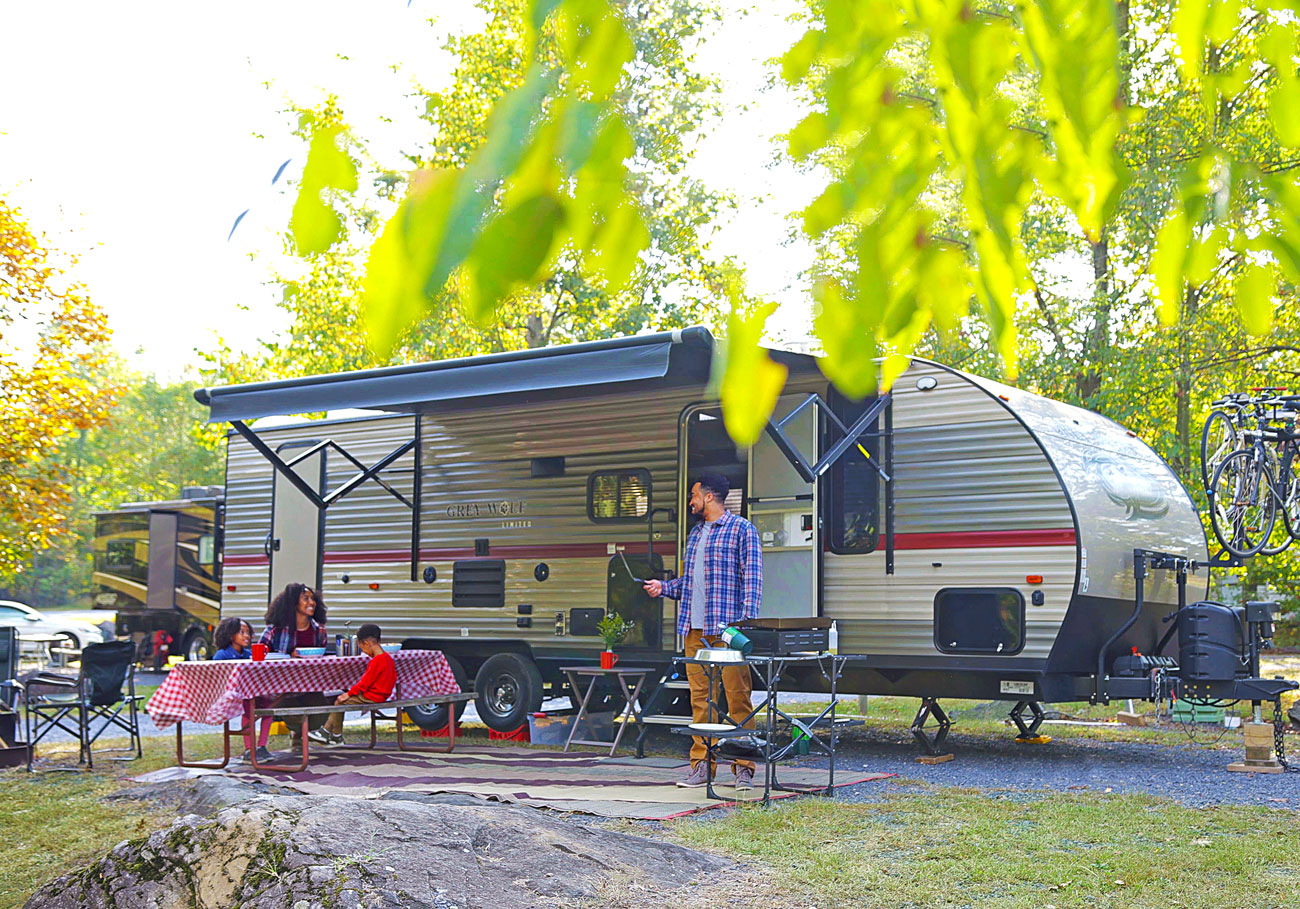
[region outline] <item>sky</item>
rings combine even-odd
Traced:
[[[412,145],[415,105],[408,97],[414,81],[431,88],[449,83],[453,60],[441,47],[448,35],[478,29],[484,15],[467,0],[416,0],[229,2],[219,5],[84,2],[34,3],[0,0],[0,33],[6,37],[0,72],[0,195],[17,205],[53,246],[79,256],[75,274],[110,316],[115,346],[133,367],[171,379],[189,375],[220,341],[243,351],[287,326],[270,273],[285,265],[280,236],[293,202],[286,184],[300,171],[306,152],[284,111],[290,103],[308,107],[331,93],[338,95],[347,119],[378,159],[398,163],[400,149]],[[788,243],[788,213],[801,207],[817,188],[809,177],[773,164],[775,135],[797,122],[799,108],[785,92],[761,92],[772,74],[768,61],[794,42],[799,28],[786,21],[795,5],[784,0],[750,11],[728,0],[722,22],[699,49],[700,69],[722,79],[725,115],[700,142],[692,172],[715,188],[736,193],[740,210],[710,238],[716,252],[735,255],[748,269],[752,290],[783,303],[774,321],[775,334],[792,341],[807,336],[810,311],[798,276],[811,257],[805,245]],[[283,162],[291,162],[275,186],[271,180]],[[247,208],[249,212],[231,236],[234,219]]]

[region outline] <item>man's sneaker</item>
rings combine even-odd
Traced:
[[[677,781],[676,785],[681,788],[697,788],[704,787],[708,784],[709,778],[707,761],[702,760],[695,764],[684,778]]]
[[[323,728],[309,730],[307,734],[308,740],[317,744],[327,746],[334,744],[332,736],[330,732]]]
[[[741,767],[736,770],[734,783],[737,790],[748,790],[753,788],[753,781],[754,773],[753,769],[745,767]]]
[[[243,763],[250,763],[250,751],[246,749],[243,753],[239,760]],[[259,754],[259,760],[261,759]]]
[[[256,753],[257,760],[264,763],[270,761],[272,756],[270,750],[265,746],[258,746]]]
[[[327,732],[331,738],[330,745],[339,746],[346,744],[343,735],[340,733]]]

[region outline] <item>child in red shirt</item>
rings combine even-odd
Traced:
[[[394,659],[381,646],[381,630],[375,623],[366,623],[359,627],[357,638],[360,650],[371,658],[361,679],[345,693],[338,696],[335,703],[339,705],[378,703],[389,699],[395,687],[396,677]],[[319,738],[312,732],[308,737],[323,744],[334,745],[345,744],[341,733],[344,716],[342,711],[330,715],[321,730],[325,735]]]

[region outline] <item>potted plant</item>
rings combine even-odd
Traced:
[[[624,640],[627,634],[634,627],[634,623],[611,611],[607,613],[598,623],[598,632],[604,643],[605,649],[600,656],[600,664],[602,669],[611,669],[618,662],[618,657],[613,653],[613,649]]]

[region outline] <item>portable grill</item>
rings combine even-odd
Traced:
[[[775,656],[784,656],[802,652],[825,652],[829,645],[829,630],[831,623],[829,619],[801,617],[797,618],[764,618],[744,620],[738,625],[753,643],[755,652]]]

